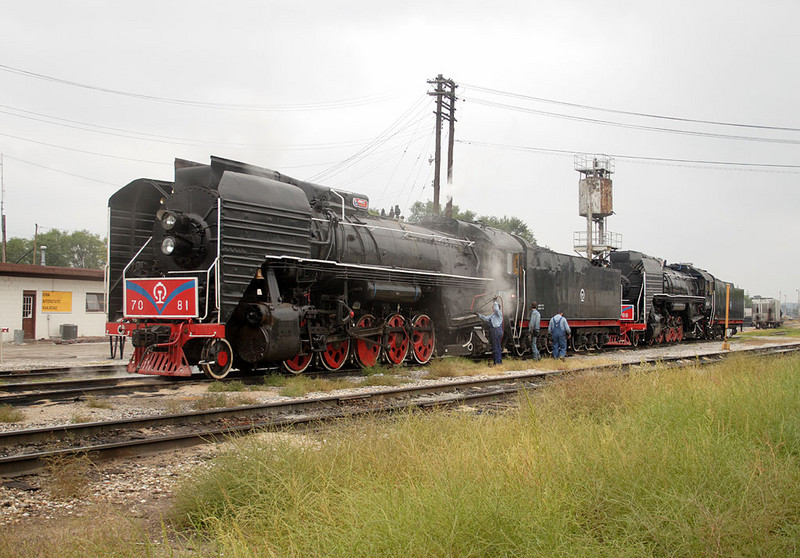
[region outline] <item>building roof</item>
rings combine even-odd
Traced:
[[[28,264],[8,263],[0,263],[0,276],[14,276],[19,277],[42,278],[96,281],[104,281],[104,271],[97,269],[89,269],[65,267],[47,266],[40,266]]]

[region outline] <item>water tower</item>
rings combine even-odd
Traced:
[[[606,227],[606,220],[613,212],[612,181],[610,177],[614,170],[614,158],[604,155],[577,154],[574,159],[574,167],[581,175],[579,182],[579,215],[586,218],[586,230],[574,232],[574,250],[579,253],[584,254],[590,261],[602,264],[607,261],[608,254],[621,246],[621,235],[609,232]]]

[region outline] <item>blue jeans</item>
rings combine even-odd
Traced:
[[[531,340],[532,358],[535,360],[539,360],[541,357],[538,348],[538,332],[532,332],[531,336]]]
[[[553,333],[553,358],[559,358],[564,357],[566,353],[566,336],[565,332],[561,331],[557,331]]]
[[[502,347],[503,327],[501,326],[496,328],[492,327],[490,331],[491,340],[492,342],[494,364],[502,364]]]

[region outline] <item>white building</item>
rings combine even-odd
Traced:
[[[104,272],[100,270],[4,263],[0,263],[0,328],[9,330],[2,333],[4,342],[14,340],[14,330],[23,330],[25,339],[46,339],[62,337],[62,330],[65,338],[75,333],[79,336],[104,336],[106,320],[104,286]]]

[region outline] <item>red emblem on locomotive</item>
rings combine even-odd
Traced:
[[[198,316],[198,291],[196,278],[149,278],[145,279],[126,279],[125,284],[124,296],[125,318],[190,318]]]

